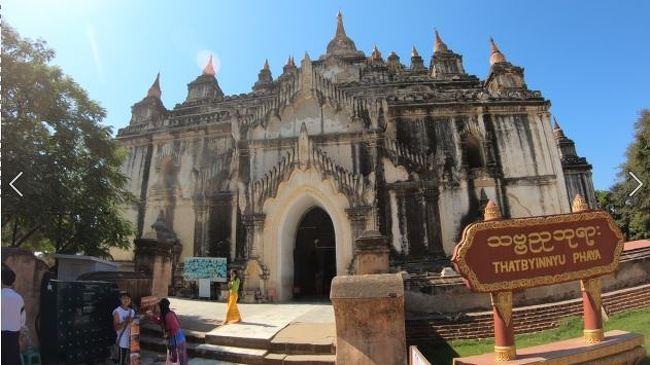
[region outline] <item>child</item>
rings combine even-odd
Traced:
[[[129,361],[130,335],[130,326],[135,314],[134,310],[130,308],[131,298],[127,292],[121,292],[120,297],[121,305],[116,308],[113,312],[113,322],[114,328],[117,334],[116,344],[119,346],[119,353],[114,355],[114,363],[121,365],[128,365]]]
[[[188,365],[188,360],[186,346],[186,340],[175,313],[170,310],[170,301],[166,298],[162,298],[159,302],[160,316],[155,316],[151,310],[146,311],[147,318],[148,318],[159,324],[163,327],[164,335],[167,339],[167,345],[168,349],[167,358],[167,363],[174,363],[178,362],[181,365]]]

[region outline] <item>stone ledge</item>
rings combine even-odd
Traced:
[[[330,299],[358,299],[381,298],[393,298],[404,297],[404,286],[401,274],[373,274],[369,275],[337,276],[332,281]]]
[[[591,344],[586,343],[583,338],[576,338],[517,350],[517,359],[512,361],[500,362],[498,364],[507,365],[539,364],[550,365],[589,364],[606,364],[610,365],[625,364],[634,364],[633,359],[641,359],[645,356],[644,339],[643,335],[617,330],[605,332],[605,340],[599,343]],[[454,358],[453,365],[479,365],[495,363],[495,353],[487,353],[486,354],[460,358]]]

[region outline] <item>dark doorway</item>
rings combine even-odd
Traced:
[[[322,208],[312,208],[302,219],[297,230],[294,254],[294,282],[293,295],[295,300],[328,300],[331,281],[336,274],[336,259],[334,227],[331,218]]]

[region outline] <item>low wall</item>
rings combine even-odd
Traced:
[[[2,259],[2,263],[11,268],[16,273],[16,280],[14,284],[14,289],[22,296],[25,303],[26,317],[26,324],[29,329],[32,345],[37,348],[39,347],[39,340],[35,329],[36,318],[40,311],[40,289],[41,283],[44,273],[49,272],[49,267],[41,260],[34,256],[32,252],[28,250],[16,248],[2,248],[1,253]]]
[[[152,279],[150,274],[139,272],[109,271],[96,271],[98,272],[85,273],[78,277],[77,280],[100,281],[105,281],[115,283],[118,287],[120,291],[125,291],[129,293],[132,299],[132,303],[139,305],[141,298],[153,295],[152,294]]]
[[[484,293],[476,293],[467,288],[461,278],[413,277],[405,281],[405,300],[407,317],[436,313],[464,313],[488,310],[492,309],[489,295]],[[650,282],[650,248],[643,248],[624,251],[617,271],[611,275],[604,276],[602,290],[606,292]],[[571,282],[516,291],[513,294],[513,306],[516,307],[568,300],[582,297],[579,281]]]

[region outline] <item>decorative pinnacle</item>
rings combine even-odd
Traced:
[[[214,69],[213,62],[213,58],[212,54],[210,54],[209,59],[203,70],[203,75],[211,76],[215,76],[216,73]]]
[[[346,35],[343,23],[343,16],[341,11],[339,11],[337,15],[337,23],[336,38],[345,37],[347,37],[347,35]]]
[[[446,52],[448,49],[447,45],[444,43],[439,34],[437,30],[434,30],[435,34],[435,36],[434,53],[439,52]]]
[[[490,38],[491,47],[490,64],[493,65],[497,63],[500,63],[507,62],[505,56],[501,53],[496,44],[493,38]]]
[[[563,131],[555,118],[556,117],[553,117],[554,121],[553,132],[556,139],[566,138]]]
[[[147,92],[147,97],[152,96],[160,99],[161,97],[161,92],[160,85],[159,81],[160,73],[158,73],[154,82]]]
[[[411,57],[414,58],[416,57],[420,57],[419,53],[417,51],[415,46],[413,44],[412,48]]]
[[[572,203],[572,212],[575,213],[589,210],[589,207],[587,203],[581,194],[576,194],[576,195]]]
[[[484,221],[488,221],[497,220],[502,218],[501,212],[499,206],[494,202],[495,201],[489,200],[485,208],[484,215]]]
[[[270,70],[270,65],[269,67],[268,59],[266,59],[263,67],[264,70]]]
[[[373,48],[371,56],[371,60],[375,61],[381,59],[381,53],[378,49],[376,43],[373,47]]]

